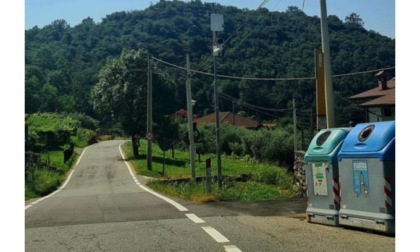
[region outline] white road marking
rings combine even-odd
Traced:
[[[209,226],[206,226],[201,228],[208,233],[213,239],[220,243],[223,243],[228,242],[230,241],[219,232],[215,229]]]
[[[144,190],[162,199],[175,207],[181,211],[188,211],[188,209],[184,207],[180,204],[168,198],[153,191],[147,187],[139,183],[134,173],[133,174],[132,168],[129,163],[125,160],[126,158],[122,150],[122,143],[119,146],[120,153],[123,158],[129,172],[138,186]],[[216,242],[223,243],[229,242],[229,240],[219,232],[215,229],[209,226],[206,226],[201,228],[210,235]],[[194,214],[185,214],[189,219],[195,223],[204,223],[206,222]],[[240,249],[233,245],[224,246],[226,252],[241,252]]]
[[[226,252],[241,252],[241,250],[235,246],[233,245],[226,245],[228,246],[224,246]]]
[[[147,187],[144,186],[139,183],[138,186],[144,190],[158,197],[167,202],[175,207],[180,211],[188,211],[188,209],[176,202],[171,199],[168,198],[153,191]],[[126,165],[131,175],[131,176],[135,177],[134,172],[133,174],[130,164],[124,159],[126,159],[123,152],[121,147],[122,145],[121,143],[119,146],[120,153],[123,158]]]
[[[186,214],[187,217],[195,223],[204,223],[206,222],[194,214]]]
[[[50,194],[35,201],[25,206],[25,210],[26,210],[32,206],[50,197],[51,197],[65,188],[65,187],[69,182],[73,174],[81,159],[88,147],[86,147],[83,151],[81,155],[79,157],[75,165],[73,170],[70,173],[63,185],[57,190]]]

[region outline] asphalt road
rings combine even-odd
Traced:
[[[27,203],[25,213],[25,251],[205,251],[226,251],[230,252],[241,251],[395,251],[395,238],[359,230],[353,230],[307,223],[301,217],[305,214],[306,204],[303,199],[243,203],[233,202],[218,202],[207,204],[197,204],[163,196],[152,191],[145,186],[145,178],[134,174],[122,157],[118,147],[124,141],[107,141],[87,147],[63,187],[48,197]]]

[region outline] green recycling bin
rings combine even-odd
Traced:
[[[337,155],[342,144],[347,135],[350,131],[350,128],[331,128],[322,130],[312,139],[304,158],[304,163],[307,185],[307,207],[306,211],[308,223],[309,222],[337,226],[339,225],[338,218],[340,203],[340,194],[339,175]]]
[[[343,226],[347,226],[378,231],[388,233],[395,233],[395,121],[383,121],[385,122],[365,123],[356,125],[347,136],[338,154],[341,189],[341,207],[339,213],[339,224]]]

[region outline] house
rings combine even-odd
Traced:
[[[231,112],[219,112],[219,119],[220,123],[225,124],[229,124],[231,125],[244,127],[250,129],[256,129],[260,127],[260,125],[257,121],[237,115]],[[214,113],[195,119],[195,121],[198,125],[208,123],[215,123],[216,121],[215,117],[215,113]]]
[[[365,109],[366,113],[366,120],[369,122],[388,121],[395,120],[395,77],[390,80],[387,79],[387,72],[382,71],[376,74],[378,82],[378,86],[374,88],[350,97],[349,99],[359,103],[359,106]]]

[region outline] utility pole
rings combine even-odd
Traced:
[[[323,53],[319,49],[315,49],[315,64],[316,86],[316,104],[317,126],[317,132],[318,132],[322,129],[323,129],[327,128],[326,121],[326,107],[325,94],[324,61],[324,57]]]
[[[152,75],[150,59],[150,54],[148,54],[148,61],[147,90],[147,129],[146,138],[148,142],[147,145],[147,168],[148,170],[152,170],[152,142],[153,138],[152,125]]]
[[[218,177],[217,175],[218,183],[218,187],[221,188],[222,186],[222,170],[221,166],[220,145],[220,133],[219,110],[219,99],[217,82],[216,65],[216,57],[221,50],[221,49],[216,43],[216,31],[223,31],[223,16],[219,14],[211,14],[211,29],[213,33],[213,48],[212,55],[213,53],[214,81],[214,91],[215,107],[216,141],[216,147],[217,165]]]
[[[324,54],[325,88],[326,112],[327,128],[331,128],[335,127],[334,105],[334,101],[332,83],[331,63],[330,56],[329,34],[328,30],[327,17],[326,0],[320,0],[321,18],[321,29],[322,45],[322,49]]]
[[[297,120],[296,111],[295,100],[293,97],[293,121],[294,137],[294,151],[296,154],[297,148]]]
[[[187,69],[186,88],[187,100],[188,124],[189,146],[190,155],[190,159],[191,175],[194,182],[196,178],[195,171],[195,149],[193,131],[193,121],[192,104],[191,83],[190,61],[190,58],[188,53],[187,52],[186,59]]]

